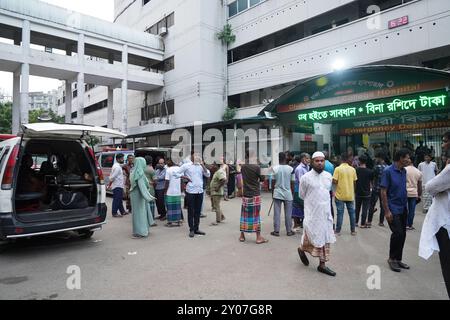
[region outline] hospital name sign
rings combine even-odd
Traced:
[[[315,110],[310,112],[298,114],[298,120],[301,121],[336,120],[354,117],[359,117],[377,115],[407,111],[411,111],[415,110],[420,111],[444,107],[447,105],[448,96],[443,94],[438,95],[421,95],[418,97],[411,99],[405,99],[397,98],[393,100],[380,103],[369,102],[363,105],[352,107],[346,107],[336,108],[329,110],[319,111]]]

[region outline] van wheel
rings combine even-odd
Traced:
[[[82,239],[87,239],[91,238],[94,233],[94,231],[88,230],[82,230],[78,231],[78,232]]]

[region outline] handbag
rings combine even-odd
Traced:
[[[78,209],[87,208],[89,205],[87,197],[83,193],[64,190],[58,190],[55,194],[52,202],[49,207],[53,210],[61,210]]]

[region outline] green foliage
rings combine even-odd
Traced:
[[[95,146],[101,141],[98,137],[94,136],[90,136],[89,140],[87,141],[89,145],[93,148]]]
[[[36,110],[31,110],[29,113],[29,123],[44,122],[38,119],[43,115],[48,115],[49,119],[50,118],[49,122],[60,123],[64,123],[65,121],[65,117],[63,116],[58,116],[53,110],[49,109],[50,110],[40,109],[34,109]]]
[[[230,106],[226,108],[222,118],[224,121],[233,120],[236,114],[236,108]]]
[[[226,24],[221,32],[217,33],[217,38],[223,42],[224,43],[228,45],[234,42],[236,37],[232,32],[232,27],[230,24]]]
[[[4,103],[0,103],[0,133],[7,133],[5,134],[11,133],[12,127],[12,104],[8,102],[9,103],[2,104]]]
[[[0,133],[11,133],[12,129],[12,104],[8,102],[8,103],[4,104],[0,104]],[[58,116],[54,111],[50,110],[37,109],[29,111],[29,123],[43,122],[38,118],[46,114],[50,118],[49,122],[60,123],[66,122],[64,116]]]

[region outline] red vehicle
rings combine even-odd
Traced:
[[[13,138],[17,137],[15,135],[7,134],[0,134],[0,142],[6,140]]]

